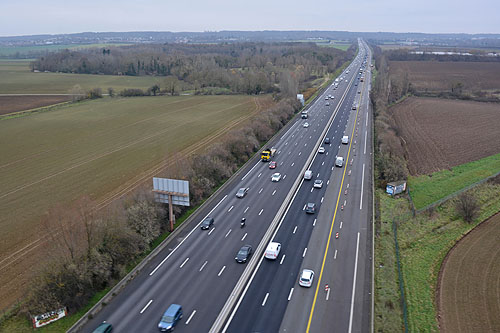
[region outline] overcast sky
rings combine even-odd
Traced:
[[[326,30],[408,32],[449,33],[500,33],[500,0],[344,0],[340,1],[328,0],[305,1],[289,0],[153,0],[146,1],[134,0],[16,0],[0,0],[0,36],[86,32],[123,31],[175,31],[266,30]]]

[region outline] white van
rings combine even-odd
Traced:
[[[279,255],[281,247],[281,244],[277,242],[270,242],[265,252],[265,258],[273,260],[277,259],[277,258]]]
[[[341,143],[342,141],[342,144],[348,144],[349,140],[349,137],[345,135],[342,137]]]
[[[338,167],[342,167],[343,165],[343,157],[336,157],[335,165]]]
[[[304,174],[304,179],[307,180],[311,180],[312,178],[312,170],[306,170]]]

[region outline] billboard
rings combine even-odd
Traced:
[[[170,194],[172,197],[172,204],[176,205],[189,206],[189,181],[153,177],[153,190],[156,201],[164,203],[169,203],[168,199]]]

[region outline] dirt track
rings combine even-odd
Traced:
[[[412,175],[426,174],[483,158],[500,152],[500,104],[430,98],[421,98],[411,97],[396,105],[391,108],[402,138],[404,139],[409,169]]]
[[[474,229],[460,241],[456,245],[449,253],[445,259],[440,273],[437,300],[439,312],[439,324],[442,332],[500,332],[500,214],[497,214]]]

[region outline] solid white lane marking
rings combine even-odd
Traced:
[[[336,259],[337,254],[337,250],[335,250],[334,259]]]
[[[242,241],[246,238],[247,234],[248,233],[245,233],[241,240]]]
[[[185,324],[188,325],[195,314],[196,312],[196,310],[193,310],[192,314],[190,315]]]
[[[272,193],[273,197],[275,195],[276,191],[275,189]]]
[[[296,225],[293,231],[293,234],[295,234],[297,229],[297,227]]]
[[[231,206],[228,211],[229,212],[235,207],[233,206]]]
[[[189,258],[188,256],[180,266],[181,269],[185,264],[186,264],[189,259]]]
[[[363,196],[364,180],[364,174],[365,168],[365,164],[363,164],[362,175],[361,193],[360,196],[360,210],[362,209],[362,205],[363,201],[362,202]]]
[[[263,188],[261,188],[258,193],[260,194],[263,190]]]
[[[163,259],[149,275],[152,276],[163,264],[183,243],[199,226],[205,218],[209,216],[227,197],[227,195],[225,195],[209,213],[202,219],[178,245]]]
[[[257,164],[253,165],[255,166],[251,168],[247,173],[241,180],[244,180],[253,170],[256,166],[260,164],[260,161],[258,161]]]
[[[353,288],[351,302],[350,315],[348,332],[351,333],[352,331],[353,310],[354,304],[355,292],[356,284],[357,268],[358,262],[359,244],[359,240],[360,234],[358,231],[357,238],[357,244],[356,251],[355,264],[353,282]]]
[[[143,308],[140,312],[141,315],[149,306],[153,301],[152,298]]]
[[[262,214],[263,210],[262,208],[258,215],[260,216]]]
[[[201,267],[200,266],[199,272],[201,272],[204,268],[206,265],[208,261],[205,261]]]
[[[281,259],[280,264],[281,265],[282,264],[284,260],[286,255],[284,253]]]
[[[321,198],[321,203],[323,203],[324,197]]]
[[[223,266],[219,273],[218,274],[219,278],[225,269],[226,267],[227,266]]]
[[[269,293],[266,293],[265,297],[262,303],[262,306],[265,306],[265,304],[269,295]]]
[[[302,257],[305,257],[307,250],[307,246],[304,250]]]
[[[232,229],[228,229],[230,230],[226,233],[225,238],[229,237],[228,236],[232,231]]]
[[[259,173],[258,178],[263,174],[261,173]]]
[[[366,154],[366,150],[367,140],[367,131],[365,131],[365,139],[364,150],[364,154]]]
[[[216,228],[212,228],[209,232],[208,235],[210,235],[215,229]]]
[[[291,289],[288,296],[288,301],[290,301],[294,290],[294,288],[291,288]]]
[[[245,214],[248,210],[249,208],[249,205],[244,211]]]

